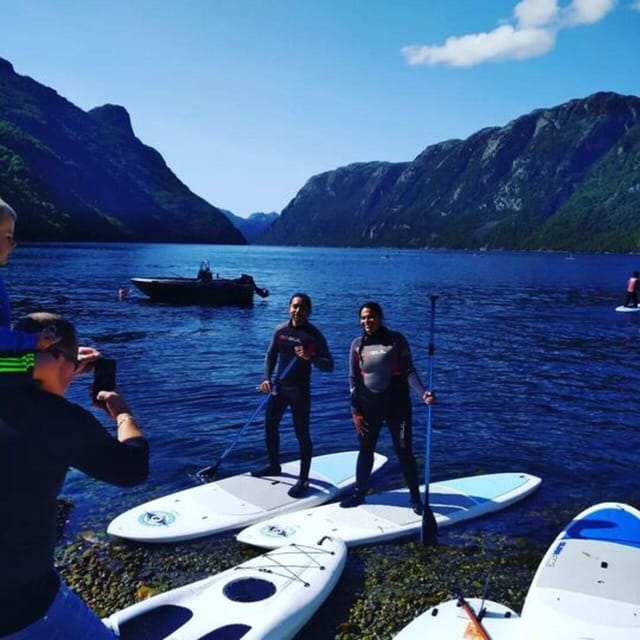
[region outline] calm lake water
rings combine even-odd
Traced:
[[[640,256],[521,253],[432,252],[417,250],[340,249],[141,244],[74,244],[21,246],[4,272],[16,314],[42,308],[59,312],[75,322],[83,342],[118,360],[118,386],[127,398],[152,444],[151,480],[142,487],[124,491],[91,481],[72,470],[64,491],[76,504],[68,533],[89,528],[102,532],[112,517],[141,501],[192,485],[189,473],[216,461],[238,429],[245,424],[262,398],[254,388],[261,381],[263,356],[275,325],[287,318],[287,301],[294,291],[306,291],[313,299],[312,321],[325,333],[337,364],[333,374],[313,373],[312,431],[317,454],[358,447],[348,411],[347,357],[350,340],[359,333],[359,303],[371,298],[383,304],[388,326],[406,334],[417,365],[426,382],[430,315],[429,294],[437,294],[434,381],[439,400],[432,413],[432,481],[477,473],[524,471],[543,477],[542,489],[524,503],[474,525],[535,538],[545,526],[545,515],[556,509],[574,515],[578,510],[602,500],[638,501],[640,338],[640,315],[616,313],[630,271],[640,268]],[[249,273],[272,294],[249,309],[182,307],[152,304],[135,292],[120,302],[116,292],[133,276],[194,275],[205,257],[223,278]],[[243,472],[265,459],[260,418],[247,431],[220,467],[220,476]],[[388,434],[383,431],[377,448],[391,460],[373,484],[376,489],[403,486]],[[298,457],[288,413],[281,427],[283,460]],[[415,404],[415,448],[422,465],[426,412]],[[90,376],[77,380],[70,399],[87,404]]]

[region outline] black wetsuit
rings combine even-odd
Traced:
[[[38,389],[33,384],[26,388],[14,389],[0,388],[0,570],[2,577],[0,584],[0,637],[23,628],[42,617],[55,597],[61,581],[54,569],[57,499],[69,468],[73,467],[93,477],[118,486],[129,486],[144,482],[148,472],[148,445],[144,438],[132,438],[120,443],[87,411],[61,397]]]
[[[404,336],[383,326],[375,334],[358,337],[352,342],[349,360],[349,376],[352,413],[361,415],[366,423],[366,432],[359,436],[359,451],[356,473],[356,491],[363,496],[366,492],[373,463],[375,449],[382,424],[387,423],[406,483],[410,491],[412,500],[419,501],[419,486],[416,461],[412,449],[412,408],[409,393],[409,385],[422,396],[425,390],[413,364],[409,345]]]
[[[310,360],[299,358],[283,380],[279,381],[267,404],[265,419],[265,437],[270,466],[279,466],[279,425],[283,414],[287,407],[291,407],[294,428],[300,449],[300,479],[304,482],[308,477],[313,452],[309,428],[311,395],[310,390],[311,366],[312,364],[322,371],[329,372],[334,369],[334,362],[323,334],[312,324],[308,322],[301,326],[295,327],[289,321],[277,326],[265,356],[264,371],[264,380],[270,380],[277,364],[276,380],[292,358],[296,358],[294,351],[295,346],[304,346],[311,355]]]

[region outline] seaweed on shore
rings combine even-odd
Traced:
[[[461,592],[470,597],[481,596],[488,585],[486,596],[519,611],[542,552],[523,540],[485,532],[481,535],[469,533],[443,537],[440,544],[425,548],[418,542],[411,540],[350,549],[345,570],[333,593],[297,637],[307,640],[369,640],[390,638],[424,610]],[[171,545],[146,545],[112,540],[102,534],[85,533],[59,551],[59,568],[65,580],[99,615],[104,616],[149,596],[227,569],[263,551],[240,544],[230,535]]]

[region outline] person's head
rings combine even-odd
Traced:
[[[368,301],[361,305],[359,312],[359,316],[360,324],[365,332],[370,335],[375,333],[379,330],[383,323],[384,317],[382,309],[379,303],[372,301]]]
[[[53,336],[59,336],[60,340],[54,345],[48,349],[36,352],[36,359],[33,377],[38,381],[43,389],[58,395],[64,396],[78,366],[78,341],[74,326],[69,322],[58,315],[46,312],[36,312],[23,317],[16,323],[15,329],[29,333],[40,333],[44,331],[49,333]]]
[[[288,309],[291,320],[292,326],[299,326],[306,323],[311,313],[312,305],[310,297],[304,293],[296,293],[291,296]]]
[[[17,216],[14,210],[5,202],[0,197],[0,265],[6,264],[12,251],[16,244],[14,239],[15,227]]]

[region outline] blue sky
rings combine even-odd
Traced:
[[[123,105],[129,113],[136,136],[162,154],[170,168],[196,193],[213,204],[244,216],[256,211],[281,211],[311,176],[358,161],[411,161],[427,146],[451,138],[465,138],[483,127],[504,125],[520,115],[602,91],[640,95],[640,0],[301,0],[0,0],[0,56],[10,61],[18,74],[30,76],[85,110],[107,103]]]

